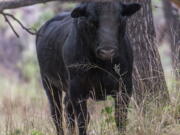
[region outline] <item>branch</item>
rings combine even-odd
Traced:
[[[3,13],[2,12],[3,16],[7,16],[11,18],[19,24],[24,30],[33,35],[36,35],[36,33],[38,31],[34,30],[34,33],[32,28],[28,28],[23,25],[20,20],[19,20],[11,14],[7,13]]]
[[[4,17],[5,20],[9,25],[12,30],[19,39],[19,35],[18,34],[11,23],[7,17],[4,13],[1,13]]]
[[[59,1],[57,0],[12,0],[8,1],[4,1],[0,2],[0,11],[2,11],[6,9],[10,9],[19,8],[21,7],[33,5],[43,3],[54,1]]]
[[[11,0],[7,1],[4,1],[0,2],[0,11],[2,11],[6,9],[13,9],[22,7],[29,6],[33,5],[38,4],[49,2],[57,1],[64,2],[73,2],[78,1],[76,2],[83,1],[89,1],[87,0]]]
[[[8,23],[12,30],[19,39],[19,35],[18,34],[11,23],[8,18],[9,17],[18,23],[21,27],[23,29],[29,33],[33,35],[36,35],[37,31],[32,29],[33,28],[28,28],[23,25],[20,20],[19,20],[11,14],[2,12],[0,12],[0,14],[2,14],[6,22]]]

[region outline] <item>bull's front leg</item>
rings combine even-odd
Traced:
[[[79,135],[87,135],[86,130],[87,130],[87,126],[89,122],[89,114],[87,108],[87,102],[85,88],[79,80],[80,79],[75,79],[77,80],[71,81],[70,95],[72,96],[70,96],[73,106],[75,112],[76,120],[77,118],[77,123],[79,130]]]
[[[128,107],[132,93],[132,80],[131,76],[125,76],[121,78],[123,79],[122,80],[121,82],[123,83],[120,83],[119,90],[116,94],[115,99],[115,119],[118,130],[119,133],[121,134],[125,134],[127,122],[128,108]]]
[[[79,100],[79,101],[74,103],[75,112],[76,114],[77,122],[79,130],[79,135],[87,135],[87,126],[89,122],[89,114],[87,110],[87,101],[85,101]]]

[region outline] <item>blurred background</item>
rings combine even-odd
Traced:
[[[18,39],[2,16],[0,16],[0,135],[50,135],[55,134],[55,129],[49,113],[49,109],[45,93],[44,93],[40,78],[39,69],[36,56],[35,43],[35,36],[28,33],[19,26],[14,20],[10,19],[10,20],[20,37]],[[71,10],[77,3],[63,3],[61,4],[54,2],[53,3],[43,4],[22,8],[19,9],[7,10],[7,12],[12,14],[20,20],[26,27],[31,28],[37,30],[49,19],[59,12]],[[154,21],[156,32],[159,53],[160,53],[165,75],[169,89],[172,89],[173,83],[175,83],[171,63],[171,56],[170,45],[167,39],[165,21],[162,2],[159,0],[153,0],[153,9]],[[111,103],[107,103],[103,106],[104,103],[98,103],[96,107],[92,106],[89,107],[96,111],[93,112],[97,114],[93,119],[101,119],[97,116],[103,112],[103,121],[100,122],[101,128],[97,126],[91,124],[91,128],[98,127],[97,131],[89,129],[89,134],[111,134],[110,130],[105,133],[107,127],[111,128],[111,125],[113,127],[115,124],[104,124],[104,121],[111,123],[112,117],[112,108],[107,106]],[[157,133],[164,133],[158,135],[180,135],[180,126],[177,124],[169,127],[160,132],[157,131]],[[129,127],[134,131],[136,131],[137,135],[147,135],[140,132],[140,127],[135,128],[134,125],[137,124],[138,120],[134,118],[134,123]],[[172,5],[177,10],[175,11],[179,13],[178,9],[176,5]],[[95,108],[100,108],[100,111],[98,113]],[[154,132],[147,134],[150,135],[155,135],[155,133]],[[129,135],[134,132],[129,131]],[[170,119],[168,122],[174,120]],[[131,117],[134,115],[133,112]],[[110,101],[113,99],[109,99]]]

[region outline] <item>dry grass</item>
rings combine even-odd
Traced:
[[[31,85],[27,84],[22,85],[20,82],[16,82],[12,80],[11,82],[7,83],[7,79],[1,87],[2,91],[0,91],[0,135],[55,135],[55,129],[52,120],[50,116],[49,109],[47,101],[46,96],[43,90],[37,86],[32,87]],[[133,98],[129,110],[129,120],[127,128],[127,135],[180,135],[180,91],[171,90],[173,91],[170,91],[172,103],[171,105],[164,107],[158,107],[150,103],[148,105],[148,110],[145,115],[141,110],[136,104]],[[94,101],[89,101],[88,107],[91,115],[91,119],[88,130],[89,135],[114,135],[118,134],[115,124],[113,114],[114,111],[112,98],[109,97],[107,102],[99,102],[95,105]]]
[[[46,135],[54,134],[54,126],[49,114],[49,109],[46,97],[43,91],[36,89],[36,91],[26,84],[20,86],[19,82],[18,82],[13,81],[8,83],[3,86],[4,87],[3,91],[0,92],[0,135],[41,135],[48,134]]]

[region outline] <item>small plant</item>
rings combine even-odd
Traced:
[[[19,129],[15,129],[15,131],[9,135],[21,135],[22,133],[23,132]]]
[[[105,122],[109,124],[109,123],[113,123],[115,121],[114,118],[114,107],[112,106],[106,106],[103,110],[102,108],[101,114],[105,115],[106,116],[105,121]]]
[[[42,133],[42,132],[34,130],[34,131],[31,132],[31,135],[46,135]]]
[[[176,109],[175,107],[175,118],[177,123],[180,124],[180,105],[177,105]]]

